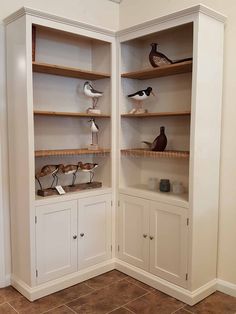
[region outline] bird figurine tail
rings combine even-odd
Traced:
[[[148,149],[152,149],[152,143],[151,142],[143,141],[141,142],[144,143],[150,148]]]

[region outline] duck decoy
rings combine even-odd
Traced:
[[[148,87],[144,90],[141,90],[127,96],[128,97],[132,99],[136,102],[137,106],[137,108],[133,108],[129,113],[144,113],[148,111],[142,108],[142,101],[146,99],[152,94],[154,97],[155,95],[152,90],[152,87]]]
[[[103,92],[98,91],[93,88],[91,84],[87,81],[84,84],[83,90],[85,95],[91,98],[92,98],[93,103],[93,107],[87,109],[87,112],[100,114],[100,110],[96,108],[98,100],[99,97],[103,96]]]
[[[90,174],[90,182],[88,183],[91,183],[93,179],[94,175],[94,174],[93,170],[98,167],[98,164],[96,163],[86,163],[78,162],[78,167],[79,171],[85,172],[89,172]]]
[[[57,165],[45,165],[35,176],[35,177],[38,182],[40,186],[40,189],[43,190],[42,185],[39,178],[49,175],[52,175],[53,179],[51,186],[51,188],[53,187],[55,179],[56,181],[56,186],[58,182],[58,180],[57,173],[61,170],[62,170],[64,166],[61,164]]]
[[[167,138],[165,134],[165,127],[163,126],[161,127],[160,128],[160,133],[155,139],[152,143],[144,141],[142,142],[145,143],[147,146],[148,144],[149,149],[153,151],[164,151],[167,145]]]
[[[70,164],[68,165],[63,166],[62,171],[63,174],[67,175],[72,174],[73,176],[72,182],[71,186],[74,186],[75,184],[76,179],[76,175],[78,171],[79,166],[77,165]]]
[[[180,63],[181,62],[188,61],[192,60],[192,58],[188,58],[177,60],[172,60],[167,57],[167,56],[162,53],[158,51],[158,44],[156,43],[152,43],[151,46],[152,47],[149,56],[149,60],[152,66],[155,67],[159,67],[164,66],[170,64]]]

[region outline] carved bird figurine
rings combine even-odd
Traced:
[[[173,64],[182,62],[192,60],[192,58],[188,58],[177,60],[170,60],[167,56],[162,53],[158,51],[158,44],[156,43],[152,43],[151,46],[152,48],[149,55],[149,60],[152,66],[155,67],[159,67],[164,66],[169,64]]]
[[[95,122],[95,118],[94,120],[93,118],[88,121],[91,122],[91,126],[90,128],[92,135],[92,141],[91,148],[96,149],[98,148],[98,136],[99,128],[97,124]]]
[[[160,127],[160,135],[156,137],[154,141],[152,143],[144,141],[142,142],[145,143],[151,149],[149,150],[156,151],[164,151],[167,145],[167,138],[165,134],[165,127],[161,126],[163,127]]]
[[[100,110],[96,109],[96,107],[98,100],[99,97],[103,96],[103,92],[98,91],[93,88],[91,84],[87,81],[84,84],[83,91],[84,89],[84,94],[89,97],[92,98],[93,104],[93,108],[88,108],[87,112],[100,113]]]
[[[142,101],[146,99],[152,94],[154,97],[155,95],[152,90],[152,87],[148,87],[144,90],[141,90],[127,96],[128,97],[132,99],[136,102],[137,106],[137,108],[133,108],[129,113],[142,113],[147,112],[142,107]]]
[[[64,166],[61,164],[57,165],[45,165],[40,171],[40,172],[35,175],[35,177],[38,182],[40,186],[41,191],[42,190],[42,186],[40,181],[39,178],[49,175],[52,175],[53,179],[51,186],[51,188],[53,187],[55,179],[56,181],[56,186],[58,182],[58,181],[57,173],[61,170],[62,170]]]
[[[88,183],[91,183],[93,179],[94,175],[94,174],[93,170],[98,167],[98,164],[96,163],[86,163],[78,162],[78,169],[81,171],[85,172],[89,172],[90,174],[90,182]]]
[[[68,164],[70,165],[63,166],[62,171],[63,174],[67,175],[72,174],[73,176],[72,182],[71,186],[74,186],[75,184],[76,179],[76,175],[78,171],[79,166],[78,165]]]

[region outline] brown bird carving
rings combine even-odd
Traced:
[[[42,186],[40,181],[39,178],[49,175],[51,175],[53,176],[53,180],[51,186],[52,189],[55,179],[56,181],[56,186],[58,182],[58,180],[57,173],[61,170],[62,170],[64,166],[61,164],[57,165],[45,165],[35,176],[35,177],[39,184],[42,191]]]
[[[88,183],[91,183],[93,179],[94,175],[94,174],[93,170],[98,167],[98,164],[96,163],[86,163],[78,162],[78,167],[79,171],[88,172],[90,173],[90,182]]]
[[[160,129],[160,135],[158,135],[152,143],[144,141],[142,142],[145,143],[151,149],[149,150],[156,151],[164,151],[167,145],[167,138],[165,134],[165,127],[162,126]]]
[[[74,186],[75,184],[76,179],[76,175],[78,171],[79,167],[78,165],[68,164],[70,165],[67,165],[63,166],[62,171],[63,174],[67,175],[72,174],[73,176],[72,182],[71,186]]]
[[[162,53],[158,51],[158,44],[156,43],[152,43],[151,46],[152,47],[151,51],[149,55],[149,60],[152,66],[155,67],[159,67],[171,64],[179,63],[182,62],[192,60],[192,58],[188,58],[177,60],[172,60],[167,57],[167,56]]]

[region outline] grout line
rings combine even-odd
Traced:
[[[188,313],[194,314],[195,313],[188,311],[190,310],[185,309],[186,303],[185,305],[175,311],[170,314],[174,314],[179,312],[178,311],[182,309]]]
[[[11,304],[7,302],[6,304],[7,304],[17,313],[19,313]]]
[[[73,311],[71,312],[77,314],[77,312],[76,312],[68,306],[65,304],[64,306],[70,310]]]
[[[131,313],[135,314],[135,312],[133,312],[133,311],[129,309],[124,306],[123,308],[124,308],[130,312]]]
[[[132,284],[146,291],[152,293],[156,293],[153,291],[148,290],[137,283],[136,283],[130,281],[126,278],[127,281]],[[148,285],[146,285],[156,290],[156,291],[160,291],[156,289]],[[135,278],[129,277],[131,278],[137,280]],[[143,283],[144,285],[146,284],[144,283]]]
[[[90,286],[88,285],[90,284],[85,283],[88,287],[94,289],[94,291],[97,291],[110,286],[111,285],[112,285],[123,280],[126,280],[126,276],[125,278],[122,278],[115,281],[99,288],[93,288]]]
[[[146,292],[146,293],[136,298],[131,300],[128,302],[124,304],[119,306],[120,307],[115,308],[111,311],[106,313],[107,314],[112,314],[112,312],[122,307],[124,307],[130,303],[139,299],[140,298],[141,298],[146,295],[150,293],[148,292]],[[127,309],[127,310],[131,311],[128,309]],[[133,313],[135,312],[130,312]]]

